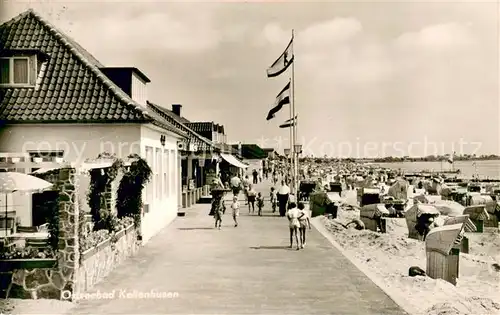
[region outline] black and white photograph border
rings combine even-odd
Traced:
[[[500,6],[498,1],[240,1],[2,0],[0,8],[0,314],[368,314],[455,315],[500,314],[500,79]]]

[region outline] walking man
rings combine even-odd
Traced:
[[[281,187],[279,188],[277,196],[278,196],[279,210],[280,216],[283,217],[285,216],[287,209],[287,205],[290,193],[290,188],[289,188],[284,180],[282,180],[281,185]]]
[[[258,184],[258,176],[259,174],[257,170],[255,168],[252,173],[253,177],[253,184]]]
[[[240,178],[234,174],[233,175],[230,180],[230,183],[233,194],[234,197],[238,197],[241,190],[242,183],[241,182]]]

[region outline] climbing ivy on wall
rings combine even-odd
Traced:
[[[106,168],[93,169],[89,171],[90,181],[89,191],[87,197],[88,204],[90,208],[95,231],[105,229],[112,231],[114,230],[115,218],[106,207],[106,201],[104,193],[105,193],[107,187],[115,180],[123,166],[123,161],[108,153],[102,153],[96,159],[113,159],[114,161],[110,167]]]
[[[116,204],[118,217],[121,218],[127,216],[133,217],[136,228],[140,227],[141,210],[143,206],[142,199],[142,193],[145,186],[150,180],[153,172],[147,162],[138,155],[135,154],[128,157],[134,160],[125,172],[120,182],[117,194],[117,200]]]
[[[102,194],[104,191],[106,183],[106,180],[103,169],[93,169],[89,171],[90,178],[90,182],[89,189],[87,196],[88,206],[89,204],[92,220],[94,223],[94,230],[99,230],[103,228],[103,223],[101,217],[101,209],[103,205],[103,201]]]
[[[59,217],[60,217],[59,212],[59,197],[56,197],[56,199],[47,201],[44,206],[46,208],[48,216],[47,216],[46,220],[48,224],[48,228],[49,234],[48,243],[51,248],[55,251],[57,251],[59,246]]]

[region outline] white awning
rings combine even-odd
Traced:
[[[229,154],[222,153],[220,154],[223,159],[230,164],[239,168],[247,168],[248,166],[240,161],[235,157],[234,156]]]

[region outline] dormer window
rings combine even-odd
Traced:
[[[34,81],[36,80],[36,56],[14,56],[12,57],[0,57],[0,85],[9,86],[29,86],[34,85]]]

